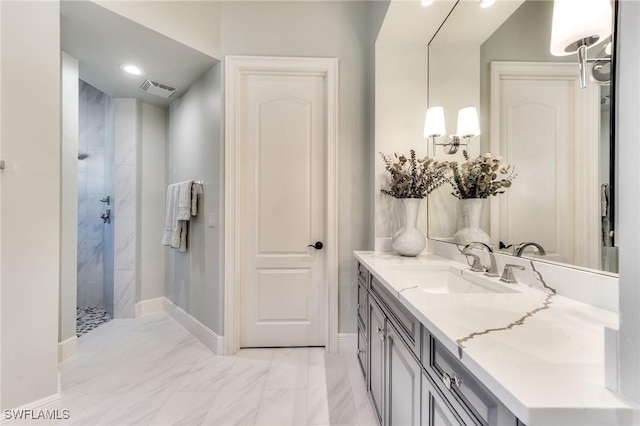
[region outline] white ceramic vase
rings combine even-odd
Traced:
[[[396,232],[392,238],[392,247],[399,255],[412,257],[416,256],[422,252],[426,245],[426,240],[423,234],[417,228],[417,220],[421,199],[411,198],[398,199],[398,203],[402,225],[400,229]]]
[[[463,199],[459,200],[458,209],[458,225],[459,229],[454,236],[454,242],[458,244],[465,245],[474,242],[481,242],[487,244],[491,244],[491,238],[485,231],[480,228],[480,222],[485,202],[485,198],[472,198],[468,199]]]

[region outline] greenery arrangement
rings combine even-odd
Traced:
[[[446,175],[449,170],[450,166],[448,162],[439,162],[427,156],[421,159],[416,157],[415,150],[411,149],[409,157],[395,153],[391,156],[380,153],[390,175],[389,189],[381,189],[383,193],[396,198],[425,198],[428,194],[448,181]]]
[[[450,166],[453,173],[448,179],[453,187],[452,195],[460,199],[479,198],[485,198],[505,192],[505,189],[510,187],[516,176],[514,173],[514,167],[508,164],[501,163],[501,157],[495,157],[490,153],[471,159],[466,151],[462,151],[466,161],[460,165],[456,162],[452,162]]]

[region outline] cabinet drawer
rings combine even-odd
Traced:
[[[368,292],[366,288],[363,284],[359,283],[358,286],[358,294],[357,313],[359,322],[364,330],[365,334],[368,328],[367,320]]]
[[[419,356],[420,322],[394,297],[389,293],[377,279],[372,277],[370,290],[372,295],[379,301],[386,314],[398,329],[409,347],[417,357]]]
[[[422,375],[421,410],[421,426],[461,426],[472,425],[476,422],[470,417],[466,413],[459,404],[444,397],[439,387],[432,382],[432,378],[428,376],[423,371]]]
[[[369,271],[362,264],[358,262],[357,269],[357,277],[359,282],[363,284],[366,289],[368,287],[368,283]]]
[[[429,336],[429,351],[423,342],[423,356],[429,353],[429,361],[427,370],[432,376],[435,382],[439,384],[446,397],[454,399],[461,404],[478,425],[517,425],[517,420],[513,414],[501,404],[497,398],[477,379],[444,347],[434,337]],[[426,334],[422,342],[427,341]]]

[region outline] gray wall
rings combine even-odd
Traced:
[[[137,198],[139,215],[138,226],[139,261],[137,301],[153,299],[164,296],[165,249],[160,244],[160,238],[164,230],[164,202],[166,187],[166,150],[167,128],[166,121],[167,109],[142,103],[142,110],[140,162],[140,192]]]
[[[220,218],[221,170],[221,91],[221,65],[217,64],[190,87],[184,95],[170,104],[168,119],[167,169],[167,184],[188,180],[205,180],[204,193],[199,200],[198,215],[190,219],[188,239],[188,251],[184,253],[164,247],[167,256],[165,280],[165,296],[219,335],[223,335],[223,291],[220,278],[221,264],[219,246],[223,237],[220,226],[213,228],[207,226],[207,217],[210,212]],[[157,233],[157,245],[162,233]]]
[[[1,1],[0,6],[0,39],[2,54],[0,66],[1,87],[0,132],[2,159],[6,161],[6,169],[1,172],[0,237],[0,349],[0,409],[11,408],[57,394],[58,362],[57,348],[60,272],[61,192],[60,188],[61,126],[60,12],[58,2],[39,2]]]
[[[61,165],[61,228],[60,291],[59,342],[76,337],[77,274],[78,270],[77,254],[78,231],[78,145],[79,93],[78,60],[63,52],[61,56],[62,66],[62,142]]]
[[[618,236],[620,251],[620,299],[619,372],[620,387],[623,394],[637,403],[640,402],[640,265],[640,231],[638,219],[640,215],[640,184],[638,176],[638,165],[640,161],[640,125],[638,119],[640,115],[640,51],[638,47],[640,36],[640,2],[634,1],[618,2],[619,9],[619,44],[617,52],[619,60],[616,87],[616,135],[618,147],[617,160],[617,182],[619,197],[616,197],[619,219],[617,226]]]
[[[339,59],[339,226],[339,332],[356,332],[355,307],[356,303],[355,264],[352,254],[353,250],[373,249],[372,203],[370,190],[374,150],[372,130],[373,46],[383,12],[387,6],[386,2],[366,2],[350,1],[320,2],[311,1],[307,2],[223,2],[222,7],[221,35],[222,53],[228,55],[292,56],[313,57],[334,57]]]

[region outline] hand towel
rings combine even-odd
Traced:
[[[187,180],[176,185],[179,185],[178,205],[177,220],[189,220],[191,216],[192,190],[193,180]]]
[[[161,244],[167,246],[171,246],[174,231],[177,224],[176,221],[177,207],[178,185],[168,185],[166,196],[165,217],[165,227]]]
[[[191,205],[191,216],[196,216],[197,214],[198,196],[203,193],[203,185],[194,183],[192,186]]]

